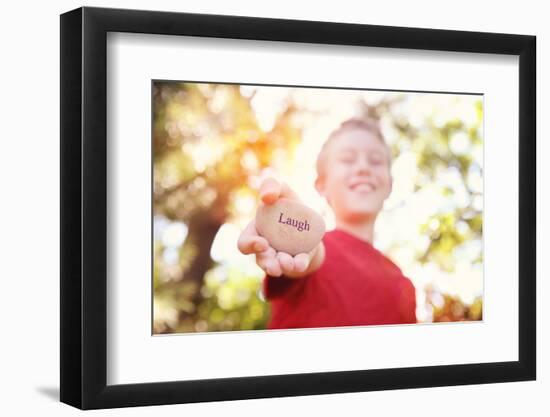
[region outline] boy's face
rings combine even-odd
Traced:
[[[337,220],[355,223],[371,219],[376,216],[383,206],[384,200],[391,194],[392,180],[390,172],[390,159],[389,150],[376,135],[364,129],[352,128],[342,132],[330,142],[326,151],[324,174],[316,183],[317,190],[327,199],[333,210]]]

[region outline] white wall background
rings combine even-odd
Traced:
[[[0,312],[2,331],[0,350],[0,415],[76,415],[79,411],[58,402],[59,384],[59,39],[59,14],[83,5],[79,2],[64,0],[51,4],[37,2],[5,3],[0,19],[2,127],[1,131],[0,178],[2,201],[0,208],[0,249],[2,289]],[[539,214],[550,210],[550,192],[542,187],[550,178],[550,165],[541,166],[550,149],[541,139],[549,134],[550,124],[542,119],[550,98],[549,84],[542,74],[548,72],[550,32],[542,2],[527,0],[510,5],[464,0],[460,2],[422,1],[387,1],[374,4],[344,0],[327,4],[281,0],[268,3],[248,0],[187,2],[163,0],[151,1],[87,1],[85,5],[202,13],[269,17],[494,32],[503,32],[536,35],[538,44],[538,192],[539,196],[538,249],[538,381],[531,382],[285,398],[96,411],[93,415],[190,415],[197,416],[294,415],[306,412],[311,415],[398,415],[419,416],[439,415],[450,416],[511,414],[548,415],[550,408],[547,397],[550,387],[550,363],[546,355],[550,341],[550,309],[541,296],[550,291],[550,285],[544,277],[550,275],[550,266],[542,262],[550,247],[550,222]],[[26,96],[30,89],[38,101],[29,103]]]

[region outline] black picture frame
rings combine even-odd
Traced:
[[[82,409],[89,409],[321,394],[534,380],[536,376],[536,41],[535,36],[276,19],[83,7],[61,15],[60,48],[61,80],[61,188],[60,365],[60,397],[63,402]],[[107,385],[107,181],[106,40],[108,32],[121,32],[344,45],[516,55],[519,59],[519,272],[519,361],[505,362],[263,376],[117,385]]]

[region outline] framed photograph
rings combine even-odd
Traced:
[[[61,15],[61,401],[82,409],[107,408],[532,380],[536,379],[536,168],[535,93],[536,40],[534,36],[245,17],[83,7]]]

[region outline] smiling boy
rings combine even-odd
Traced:
[[[243,254],[255,254],[257,263],[266,273],[263,285],[264,295],[271,305],[270,329],[416,323],[415,288],[395,264],[373,246],[375,221],[391,191],[392,185],[390,152],[376,123],[353,118],[344,122],[330,134],[318,155],[316,189],[327,201],[335,214],[336,228],[326,233],[319,245],[310,252],[293,256],[273,249],[267,240],[258,234],[253,220],[241,234],[237,245]],[[260,186],[260,196],[264,204],[272,204],[282,197],[299,201],[298,195],[286,184],[269,177]]]

